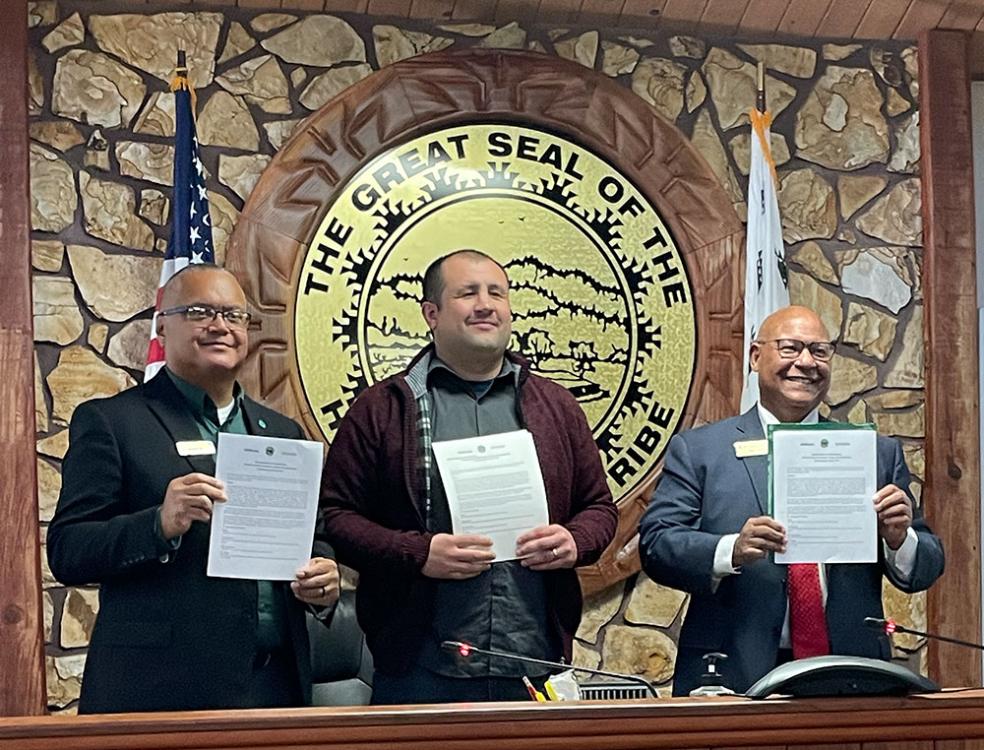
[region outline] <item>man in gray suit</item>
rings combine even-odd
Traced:
[[[864,627],[864,617],[882,617],[881,584],[883,575],[904,592],[926,590],[944,572],[943,546],[921,517],[909,490],[910,475],[897,439],[877,437],[877,490],[873,500],[878,519],[879,557],[878,563],[816,566],[776,565],[770,553],[784,551],[787,540],[785,528],[766,514],[768,458],[760,443],[769,424],[817,422],[819,405],[828,391],[833,344],[822,322],[812,310],[793,306],[778,311],[764,320],[758,339],[750,346],[750,366],[759,375],[760,402],[744,414],[679,434],[670,441],[661,479],[640,525],[640,552],[644,570],[654,581],[691,593],[691,603],[680,635],[674,680],[674,695],[685,695],[698,685],[704,653],[719,651],[730,656],[721,669],[731,688],[742,692],[783,660],[827,653],[890,659],[890,645],[885,634]]]

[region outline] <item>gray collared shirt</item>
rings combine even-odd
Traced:
[[[534,658],[558,659],[561,648],[548,625],[548,609],[543,574],[529,570],[516,561],[494,563],[491,570],[464,581],[438,581],[437,586],[434,621],[419,662],[433,672],[452,677],[490,677],[546,674],[549,670],[505,660],[474,655],[466,661],[439,649],[442,640],[459,640],[484,648],[516,652]],[[500,374],[490,381],[475,382],[463,380],[434,355],[428,365],[427,386],[431,409],[433,441],[442,441],[502,433],[523,429],[517,403],[519,367],[505,359]],[[430,529],[436,533],[451,533],[452,529],[446,494],[435,462],[431,462],[431,506]]]

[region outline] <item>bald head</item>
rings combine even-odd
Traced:
[[[818,355],[811,354],[811,344],[830,344],[829,333],[818,315],[807,307],[789,306],[773,313],[764,320],[756,340],[750,345],[749,362],[752,370],[758,374],[760,403],[782,422],[799,422],[818,406],[826,395],[830,384],[830,351],[822,351],[828,347],[812,347]]]
[[[794,305],[790,305],[774,312],[764,320],[759,330],[758,339],[765,341],[783,337],[776,331],[782,331],[791,324],[804,324],[818,332],[822,332],[819,340],[828,341],[830,337],[825,325],[814,311],[806,307]]]
[[[232,273],[222,267],[209,263],[198,263],[186,266],[170,277],[163,287],[161,294],[161,309],[168,309],[181,304],[186,304],[190,302],[184,299],[186,289],[193,278],[207,284],[208,280],[205,274],[228,277],[237,287],[241,285]],[[245,296],[242,294],[243,300],[241,306],[245,301]]]

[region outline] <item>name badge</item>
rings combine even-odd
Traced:
[[[183,457],[196,456],[215,455],[216,449],[214,443],[208,440],[188,440],[186,441],[179,441],[175,443],[176,449],[179,455]]]
[[[764,456],[768,455],[768,439],[760,439],[758,440],[738,441],[733,443],[735,454],[738,459],[749,457]]]

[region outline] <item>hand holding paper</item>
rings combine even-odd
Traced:
[[[422,570],[423,575],[433,578],[462,580],[473,577],[489,569],[491,562],[496,558],[492,550],[492,540],[485,536],[479,535],[446,534],[442,533],[432,536],[428,557]]]
[[[876,511],[878,519],[878,532],[892,550],[897,550],[905,540],[908,528],[912,525],[913,513],[911,503],[907,495],[893,483],[880,489],[874,498]]]
[[[732,555],[732,566],[736,568],[755,562],[764,558],[771,552],[781,553],[786,551],[787,538],[785,528],[777,521],[767,516],[759,516],[748,519],[743,526],[736,541]]]
[[[212,518],[213,503],[227,501],[223,483],[214,477],[196,472],[174,478],[168,485],[160,514],[161,528],[164,538],[169,541],[186,533],[194,521],[207,522]]]
[[[316,606],[329,606],[338,600],[340,589],[340,578],[337,565],[334,560],[321,557],[317,557],[310,560],[296,572],[295,579],[291,584],[291,589],[294,595],[299,601]]]
[[[577,546],[570,532],[558,523],[545,526],[541,526],[523,534],[517,540],[516,555],[522,559],[522,565],[536,571],[571,568],[577,563]]]

